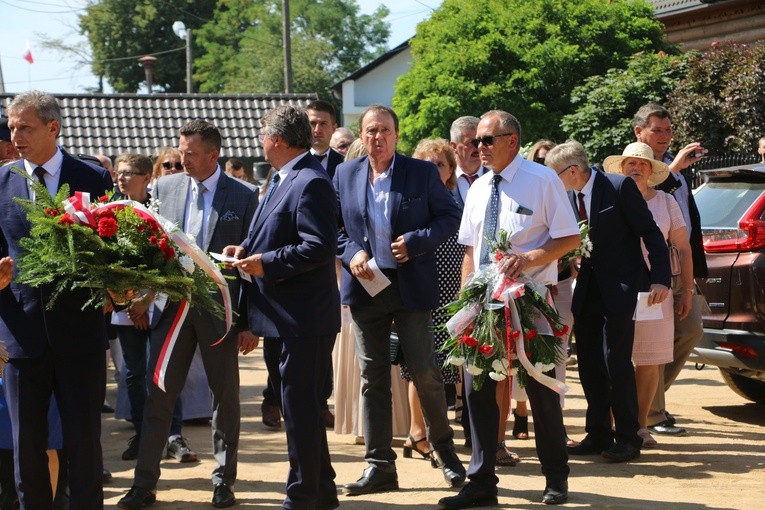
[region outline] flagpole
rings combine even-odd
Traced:
[[[0,61],[0,93],[5,93],[4,81],[2,71],[2,64]]]

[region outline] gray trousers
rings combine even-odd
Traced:
[[[401,348],[420,400],[426,426],[428,439],[435,449],[453,446],[453,432],[448,422],[444,388],[439,369],[435,366],[433,328],[430,310],[406,310],[402,302],[396,279],[392,278],[392,284],[373,298],[372,304],[363,306],[351,306],[356,342],[356,352],[361,370],[363,423],[366,450],[365,461],[384,471],[394,471],[396,455],[392,448],[392,412],[390,346],[391,325],[395,321]]]
[[[651,406],[647,421],[649,426],[657,424],[667,420],[665,398],[665,393],[681,372],[690,354],[702,337],[703,333],[701,301],[694,296],[690,313],[683,320],[679,320],[676,313],[674,327],[673,361],[664,365],[659,371],[659,379],[657,391]],[[673,295],[678,300],[682,291],[679,285],[675,285]]]
[[[165,455],[166,441],[169,433],[174,403],[183,387],[198,344],[212,395],[212,439],[213,453],[217,464],[212,473],[212,484],[225,483],[231,487],[236,480],[240,419],[238,352],[235,334],[230,332],[225,340],[215,346],[210,346],[223,335],[222,321],[205,312],[190,310],[171,351],[167,348],[165,340],[178,308],[178,303],[169,303],[156,327],[151,334],[151,355],[147,374],[149,389],[145,407],[134,485],[146,489],[154,489],[160,476],[160,461]],[[152,381],[158,362],[169,355],[165,376],[165,392]]]

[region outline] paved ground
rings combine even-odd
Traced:
[[[614,465],[597,460],[571,460],[569,507],[605,509],[762,509],[765,496],[765,407],[748,403],[727,388],[714,367],[698,371],[689,364],[668,394],[668,406],[680,423],[688,429],[688,436],[672,438],[658,436],[660,447],[648,450],[635,463]],[[235,488],[240,507],[279,509],[283,498],[287,464],[285,439],[282,432],[267,431],[260,421],[259,407],[266,374],[261,350],[241,359],[243,419],[238,483]],[[209,477],[212,468],[209,427],[186,427],[185,433],[202,460],[198,464],[184,465],[168,460],[163,463],[162,479],[159,484],[156,509],[210,509],[211,488]],[[354,498],[340,495],[341,509],[354,510],[433,509],[439,498],[453,494],[454,490],[446,488],[440,473],[424,461],[400,458],[397,462],[401,491]],[[500,469],[500,508],[538,508],[544,485],[532,441],[510,440],[507,445],[523,457],[518,467]],[[114,480],[105,486],[106,507],[111,509],[131,485],[133,463],[120,460],[120,455],[133,431],[129,424],[106,417],[104,423],[104,465],[114,473]],[[363,468],[363,447],[353,444],[353,437],[330,434],[329,442],[338,485],[357,480]],[[568,383],[572,389],[567,399],[566,424],[571,438],[582,439],[585,404],[575,368],[568,371]],[[470,454],[465,448],[458,448],[458,453],[467,462]],[[115,386],[112,382],[107,390],[113,402]],[[457,429],[457,444],[463,444],[462,431]]]

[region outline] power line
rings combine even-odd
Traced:
[[[61,10],[57,11],[45,10],[32,9],[12,4],[4,0],[0,0],[0,4],[1,3],[13,8],[29,12],[39,13],[46,14],[66,14],[73,13],[85,10],[85,8],[79,8],[67,10]]]

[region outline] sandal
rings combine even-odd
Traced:
[[[644,428],[640,428],[637,435],[642,438],[642,448],[650,448],[655,447],[659,444],[653,437],[650,433],[648,429]]]
[[[518,454],[514,452],[508,450],[505,446],[504,442],[500,442],[497,447],[496,456],[496,466],[509,467],[515,466],[520,462],[520,458]]]
[[[410,434],[407,439],[410,443],[410,446],[404,443],[403,448],[403,458],[412,458],[412,451],[416,452],[420,455],[426,460],[433,460],[432,453],[432,448],[426,450],[422,450],[417,447],[417,444],[423,442],[427,442],[427,438],[424,437],[416,441]]]
[[[519,416],[516,411],[513,411],[514,423],[512,432],[512,436],[517,439],[524,440],[529,439],[528,428],[528,416]]]

